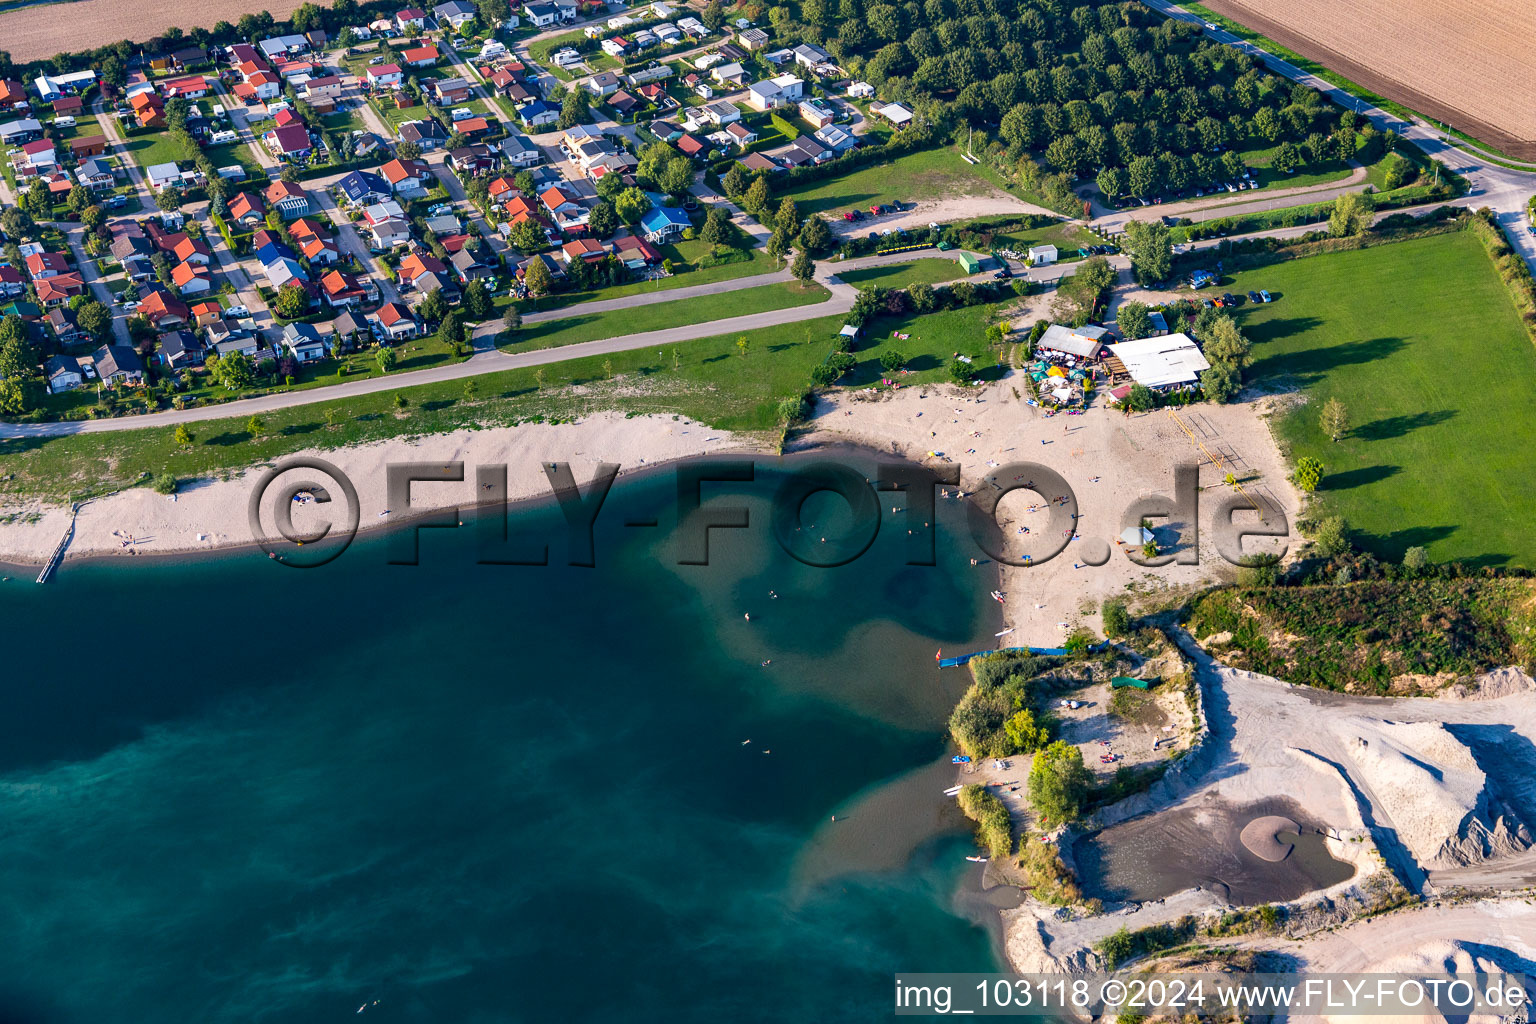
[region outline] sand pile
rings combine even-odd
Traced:
[[[1277,863],[1285,860],[1293,848],[1293,843],[1279,839],[1281,833],[1299,833],[1301,827],[1290,818],[1278,815],[1264,815],[1251,821],[1240,831],[1240,840],[1245,848],[1255,855],[1268,862]]]
[[[1523,823],[1491,793],[1487,778],[1469,748],[1436,722],[1387,722],[1352,717],[1335,725],[1357,770],[1391,820],[1398,837],[1426,868],[1454,868],[1521,851],[1531,846],[1531,836]]]

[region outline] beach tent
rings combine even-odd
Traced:
[[[1063,378],[1067,376],[1067,372],[1061,367],[1057,366],[1053,366],[1046,372],[1050,376]]]
[[[1147,681],[1131,677],[1117,676],[1112,678],[1112,688],[1119,688],[1128,686],[1142,690],[1150,689]]]
[[[1120,538],[1124,543],[1138,547],[1155,539],[1151,530],[1138,526],[1128,528],[1120,534]]]

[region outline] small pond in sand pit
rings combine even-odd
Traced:
[[[1323,826],[1292,801],[1279,799],[1236,807],[1219,800],[1132,819],[1081,837],[1073,847],[1081,887],[1087,895],[1110,901],[1144,901],[1160,899],[1196,886],[1215,891],[1236,906],[1288,900],[1349,879],[1355,870],[1351,864],[1332,858],[1317,828]],[[1301,825],[1299,833],[1281,831],[1275,838],[1292,848],[1282,861],[1270,862],[1249,851],[1239,837],[1245,825],[1263,815],[1281,815]]]

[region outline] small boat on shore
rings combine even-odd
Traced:
[[[951,797],[958,795],[958,794],[964,786],[957,785],[945,790],[943,795]]]
[[[993,599],[1000,603],[1004,603],[1004,598],[1001,592],[993,590],[990,595]]]
[[[964,755],[954,755],[951,760],[951,763],[956,764],[966,764],[971,763],[971,757]]]
[[[982,856],[968,856],[965,860],[975,863],[988,863],[989,858]]]

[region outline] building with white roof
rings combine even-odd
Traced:
[[[1211,367],[1194,340],[1183,332],[1164,336],[1124,342],[1110,346],[1112,352],[1124,365],[1135,382],[1153,390],[1163,390],[1196,383],[1200,372]]]

